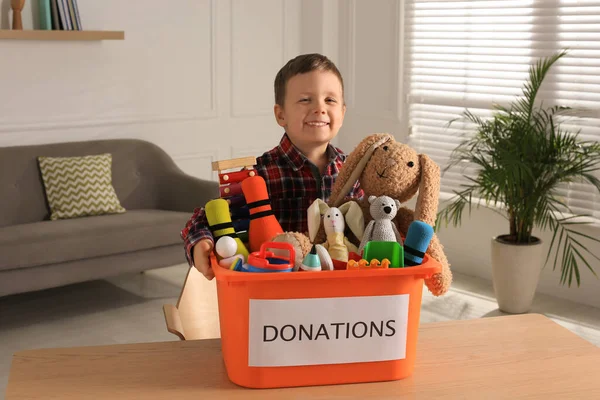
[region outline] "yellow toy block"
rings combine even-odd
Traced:
[[[347,270],[352,270],[375,269],[385,269],[389,268],[390,262],[388,259],[383,259],[380,263],[380,261],[376,259],[372,259],[370,263],[366,259],[362,259],[358,261],[353,260],[349,260],[347,264]]]

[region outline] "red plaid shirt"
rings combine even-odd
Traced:
[[[329,144],[327,151],[330,161],[324,174],[320,174],[316,167],[293,145],[288,136],[284,134],[278,146],[258,157],[255,167],[257,174],[265,179],[272,209],[283,230],[287,232],[293,231],[306,233],[308,229],[307,224],[307,209],[317,197],[328,202],[335,179],[347,156],[339,149]],[[193,266],[192,255],[192,249],[195,243],[202,239],[208,239],[213,240],[203,208],[195,208],[193,215],[181,232],[181,236],[184,242],[185,252],[189,264]],[[347,196],[360,199],[364,194],[357,181]]]

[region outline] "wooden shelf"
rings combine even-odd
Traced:
[[[124,31],[73,31],[51,30],[0,30],[0,39],[17,40],[33,40],[56,41],[89,41],[112,40],[124,40]]]

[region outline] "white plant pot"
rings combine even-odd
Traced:
[[[501,241],[502,235],[492,239],[491,248],[492,272],[494,290],[500,311],[516,314],[530,311],[539,280],[543,262],[542,241],[538,239],[536,243],[515,245]]]

